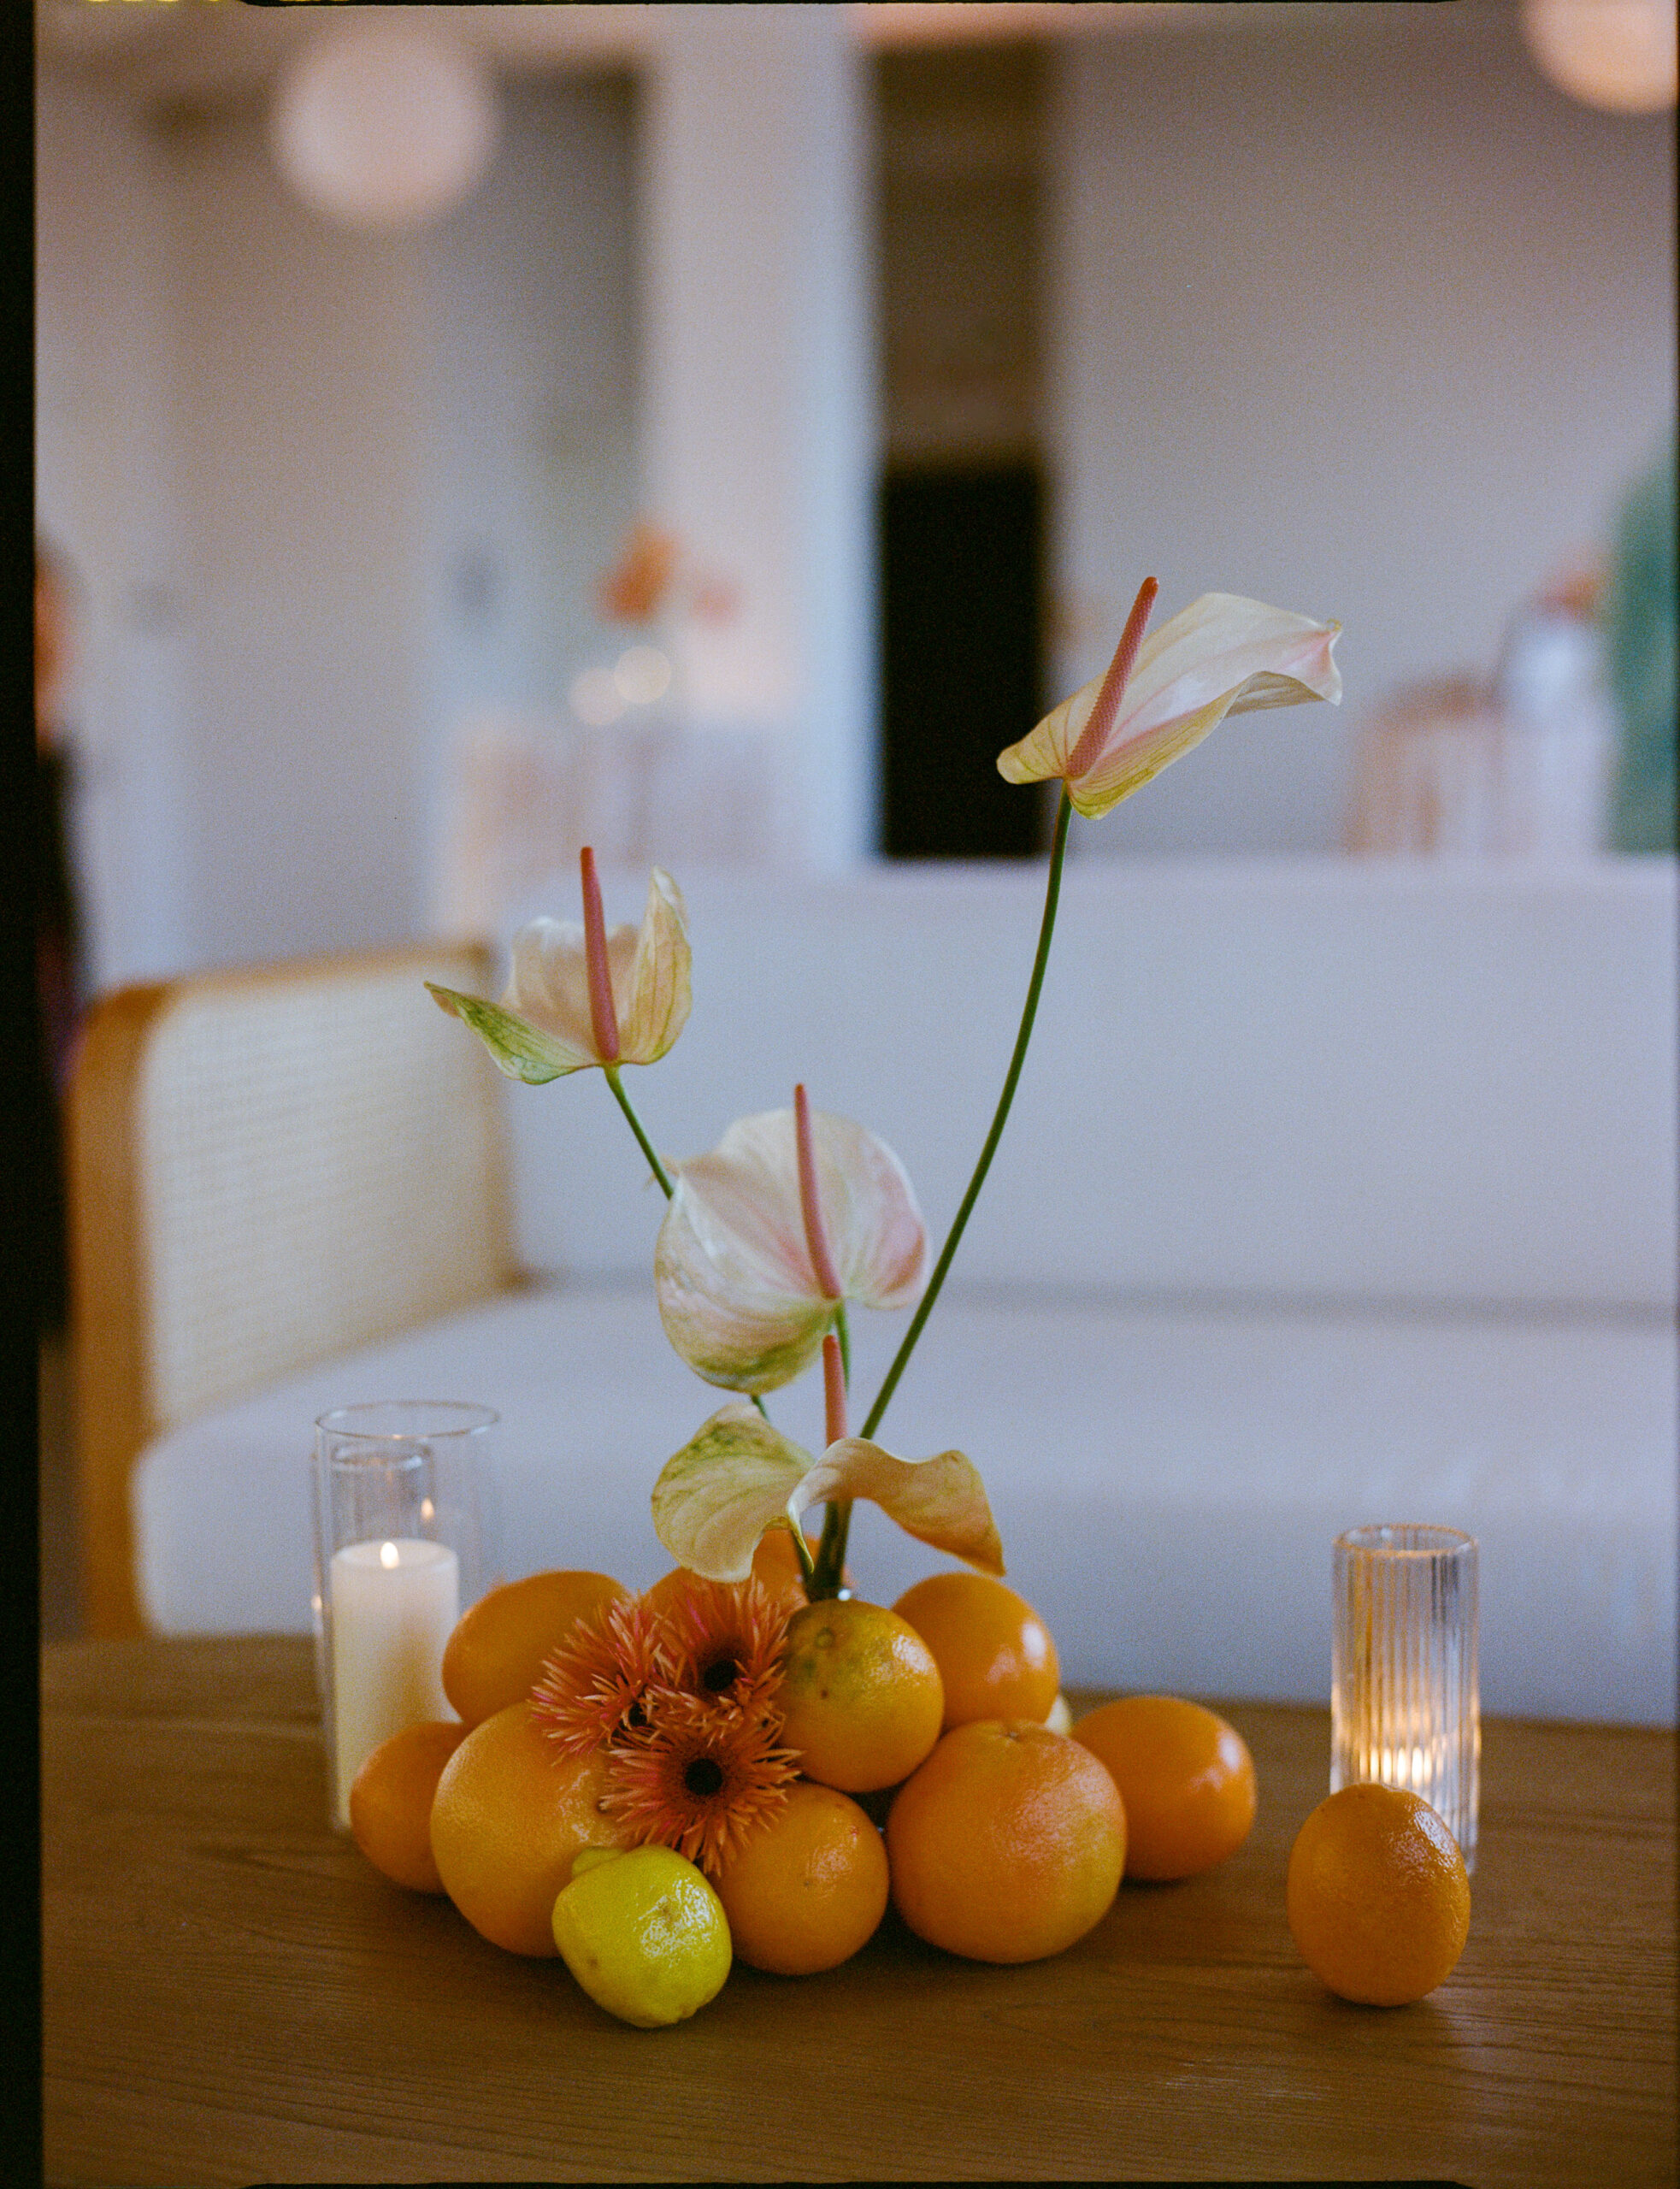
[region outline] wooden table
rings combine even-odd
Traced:
[[[1507,1722],[1486,1727],[1482,1847],[1470,1944],[1457,1972],[1430,1999],[1401,2010],[1358,2009],[1327,1995],[1295,1956],[1282,1915],[1282,1873],[1294,1833],[1326,1789],[1328,1717],[1312,1709],[1229,1705],[1256,1757],[1263,1798],[1250,1842],[1222,1869],[1176,1887],[1126,1887],[1102,1926],[1063,1957],[1007,1969],[948,1959],[889,1923],[859,1957],[827,1976],[790,1981],[739,1968],[713,2006],[672,2031],[637,2033],[601,2015],[557,1962],[520,1960],[486,1944],[447,1904],[390,1887],[329,1829],[308,1643],[275,1638],[66,1644],[45,1653],[44,1696],[45,2145],[50,2183],[702,2178],[1436,2178],[1479,2186],[1674,2182],[1673,1742],[1658,1732]]]

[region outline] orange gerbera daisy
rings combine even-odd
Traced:
[[[772,1713],[782,1679],[778,1665],[791,1611],[754,1578],[737,1584],[722,1584],[692,1575],[665,1616],[661,1637],[662,1680],[687,1695],[732,1705],[751,1718]]]
[[[782,1807],[799,1767],[793,1754],[777,1746],[779,1726],[770,1717],[748,1714],[711,1698],[663,1688],[649,1693],[646,1725],[611,1744],[602,1806],[624,1823],[636,1844],[670,1846],[715,1876],[727,1856],[749,1832]]]
[[[580,1620],[549,1658],[531,1696],[532,1708],[557,1749],[566,1756],[582,1757],[624,1734],[645,1726],[648,1690],[664,1679],[660,1618],[642,1596],[614,1599],[592,1617]]]

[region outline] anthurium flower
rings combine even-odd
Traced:
[[[651,1494],[654,1526],[662,1543],[679,1564],[716,1581],[738,1581],[750,1574],[754,1550],[769,1526],[784,1524],[799,1529],[804,1512],[816,1503],[864,1498],[874,1502],[916,1539],[991,1574],[1004,1573],[1001,1544],[980,1475],[970,1459],[954,1449],[919,1461],[900,1459],[871,1440],[841,1437],[816,1459],[775,1429],[747,1402],[734,1401],[717,1411],[665,1466]]]
[[[651,873],[646,907],[639,929],[626,923],[605,930],[592,852],[582,852],[584,923],[538,918],[520,930],[512,946],[510,982],[499,1005],[427,983],[438,1004],[477,1031],[500,1071],[526,1083],[540,1084],[582,1068],[655,1062],[669,1050],[681,1030],[689,1012],[691,953],[683,900],[671,876],[656,867]]]
[[[1086,817],[1100,817],[1200,741],[1228,713],[1293,705],[1315,698],[1339,703],[1342,683],[1330,653],[1340,628],[1229,594],[1205,593],[1144,641],[1142,633],[1157,588],[1147,581],[1110,670],[1058,706],[1027,737],[999,755],[998,770],[1012,783],[1063,779],[1074,809]]]
[[[663,1325],[675,1348],[706,1381],[753,1394],[774,1390],[797,1376],[815,1357],[844,1300],[878,1307],[904,1307],[918,1296],[925,1278],[926,1231],[909,1179],[893,1150],[850,1118],[811,1112],[801,1087],[793,1107],[737,1119],[711,1153],[670,1167],[675,1188],[658,1237],[655,1260],[656,1289]]]

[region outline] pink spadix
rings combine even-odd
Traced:
[[[801,1083],[794,1089],[796,1141],[801,1211],[807,1248],[818,1286],[826,1297],[838,1301],[845,1295],[833,1259],[820,1203],[810,1108],[806,1089]]]
[[[1109,734],[1130,676],[1158,590],[1157,579],[1147,577],[1140,588],[1120,640],[1082,735],[1066,764],[1065,776],[1075,781],[1093,764]]]
[[[610,981],[601,894],[593,850],[587,846],[581,851],[581,862],[587,966],[592,1028],[597,1050],[603,1064],[617,1063],[620,1055],[619,1031]]]
[[[824,1336],[822,1348],[825,1406],[825,1438],[829,1447],[847,1436],[847,1404],[843,1362],[838,1336],[833,1331]]]

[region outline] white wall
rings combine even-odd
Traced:
[[[875,452],[867,135],[863,68],[838,9],[781,5],[663,9],[662,48],[649,75],[642,162],[645,440],[651,510],[732,599],[724,614],[675,617],[676,709],[693,730],[746,730],[765,739],[774,837],[792,864],[840,870],[868,857],[875,843],[875,648],[871,519]]]
[[[486,183],[421,244],[437,438],[428,488],[430,546],[427,580],[433,637],[428,810],[437,817],[445,740],[461,719],[482,705],[554,712],[580,669],[610,664],[625,641],[598,622],[593,602],[594,582],[616,556],[640,503],[633,242],[633,98],[628,78],[503,86],[504,137]]]
[[[166,305],[176,340],[175,416],[186,652],[184,797],[186,941],[197,963],[226,963],[398,941],[418,932],[425,895],[417,849],[423,835],[417,770],[424,627],[421,484],[432,437],[422,389],[423,301],[414,244],[352,235],[323,222],[285,192],[268,157],[259,115],[241,110],[179,121],[165,135],[171,231]]]
[[[1313,852],[1335,844],[1350,733],[1363,711],[1402,678],[1492,668],[1505,619],[1564,562],[1604,542],[1616,497],[1652,457],[1672,414],[1672,117],[1612,118],[1571,103],[1541,80],[1518,44],[1514,14],[1371,7],[1348,10],[1335,31],[1223,36],[1213,30],[1064,44],[1054,63],[1046,345],[1059,588],[1085,628],[1054,680],[1064,692],[1098,672],[1143,575],[1160,577],[1163,617],[1205,590],[1230,590],[1344,622],[1345,707],[1266,715],[1232,726],[1082,838],[1088,853]]]
[[[588,588],[618,544],[634,506],[629,99],[619,82],[513,89],[501,150],[478,196],[431,235],[381,239],[331,227],[292,198],[272,168],[257,101],[227,101],[156,124],[109,89],[47,70],[38,96],[40,516],[83,579],[89,608],[73,713],[86,765],[83,871],[91,901],[95,987],[199,966],[383,943],[424,932],[430,909],[444,741],[452,722],[476,702],[556,705],[577,667],[613,648],[594,625]]]

